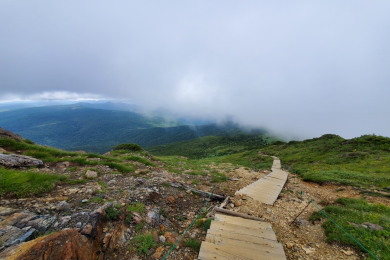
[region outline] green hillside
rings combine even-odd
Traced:
[[[365,135],[357,138],[349,139],[345,139],[339,136],[327,134],[320,137],[303,141],[292,141],[288,143],[279,143],[262,149],[265,153],[278,156],[282,161],[283,166],[292,172],[299,174],[304,180],[317,182],[319,183],[332,182],[356,186],[366,187],[373,186],[383,188],[390,186],[390,138],[386,137],[371,135]]]
[[[183,125],[179,126],[170,124],[162,118],[157,116],[149,118],[134,112],[114,110],[96,109],[79,104],[77,105],[69,105],[29,108],[0,112],[0,127],[19,134],[28,139],[30,139],[39,144],[67,150],[83,150],[89,152],[103,153],[109,151],[111,147],[121,143],[136,143],[144,147],[187,140],[210,135],[223,135],[242,132],[236,124],[228,124],[220,125],[214,124],[194,126]]]
[[[156,155],[161,155],[165,156],[174,155],[178,155],[185,156],[192,159],[215,157],[237,153],[260,148],[272,143],[273,139],[263,134],[235,134],[237,135],[221,136],[206,136],[192,140],[168,144],[156,146],[150,148],[147,150]]]

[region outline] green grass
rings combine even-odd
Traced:
[[[188,247],[193,249],[194,251],[199,252],[201,245],[201,241],[194,239],[189,239],[185,241],[184,242],[184,246]]]
[[[187,141],[163,145],[152,147],[147,150],[156,155],[163,156],[178,155],[185,156],[192,159],[208,158],[213,157],[219,157],[225,155],[233,154],[249,150],[258,149],[271,143],[273,139],[267,135],[261,134],[236,134],[238,135],[222,136],[207,136]]]
[[[145,205],[141,203],[137,202],[133,203],[131,203],[131,204],[127,206],[127,211],[129,212],[133,212],[144,213],[146,210]]]
[[[287,143],[280,143],[261,149],[268,154],[275,155],[281,159],[283,167],[288,169],[292,172],[299,174],[304,180],[316,182],[320,183],[331,182],[362,187],[366,187],[375,186],[379,188],[384,188],[390,186],[390,138],[380,136],[368,135],[348,140],[335,135],[324,135],[324,136],[299,142],[295,141]]]
[[[64,176],[27,171],[15,170],[10,169],[0,168],[0,196],[14,196],[19,197],[39,195],[43,193],[48,192],[54,188],[57,183],[66,181],[68,179]]]
[[[195,224],[195,228],[196,227],[203,229],[205,231],[206,231],[210,228],[212,220],[213,220],[212,218],[209,218],[205,219],[198,219]]]
[[[354,237],[365,247],[373,253],[380,259],[390,259],[390,207],[380,204],[373,204],[361,199],[341,198],[336,201],[336,204],[326,206],[323,210],[337,223],[345,230]],[[361,248],[355,242],[339,229],[330,221],[328,219],[323,225],[328,242],[338,242],[355,247],[357,249],[366,252]],[[350,223],[361,224],[365,222],[368,222],[382,226],[384,230],[372,230],[368,228],[356,227]],[[317,220],[325,218],[320,212],[316,212],[311,217],[312,220]]]
[[[114,206],[110,206],[105,209],[106,214],[106,218],[109,220],[118,220],[121,213],[120,209],[117,208],[119,207]]]
[[[137,235],[134,239],[134,244],[137,250],[137,253],[140,255],[148,255],[150,250],[151,249],[157,246],[156,242],[155,242],[152,234],[139,234],[141,235]]]
[[[112,150],[123,150],[127,152],[135,152],[144,150],[142,148],[142,147],[136,144],[132,143],[124,143],[113,147]]]
[[[128,160],[142,163],[143,164],[149,166],[156,167],[156,165],[157,164],[153,163],[147,159],[139,156],[133,155],[129,155],[131,156],[124,156],[120,158],[123,160]]]

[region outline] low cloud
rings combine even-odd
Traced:
[[[0,95],[0,103],[13,102],[25,102],[56,101],[92,101],[105,100],[99,95],[88,93],[76,93],[64,91],[46,91],[41,93],[27,94],[10,94]]]
[[[373,133],[390,136],[389,103],[390,32],[389,1],[379,1],[374,5],[362,0],[330,1],[315,2],[311,1],[292,2],[246,1],[238,5],[236,1],[172,1],[149,4],[145,2],[119,1],[114,4],[101,1],[67,1],[62,3],[44,0],[4,1],[0,3],[0,100],[63,99],[85,100],[102,98],[126,100],[152,109],[163,109],[179,115],[214,118],[219,121],[229,117],[245,125],[266,127],[275,132],[292,136],[311,137],[329,133],[350,137]]]

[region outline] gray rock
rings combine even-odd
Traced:
[[[8,216],[14,213],[22,211],[20,209],[16,209],[4,207],[0,207],[0,216]]]
[[[6,167],[22,167],[39,166],[43,166],[43,162],[40,160],[32,157],[19,155],[13,154],[1,154],[0,152],[0,165],[2,165]]]
[[[34,228],[40,232],[40,233],[44,233],[47,229],[48,230],[51,225],[56,221],[56,217],[55,217],[48,215],[38,215],[30,220],[26,225],[26,226],[30,226]]]
[[[25,233],[21,235],[21,236],[17,238],[13,241],[12,241],[10,245],[18,244],[24,242],[28,241],[34,238],[37,232],[37,230],[31,227],[25,227],[27,228],[23,228],[22,231],[25,232]]]
[[[80,202],[85,203],[86,203],[90,200],[87,199],[84,199]]]
[[[155,208],[147,212],[147,216],[146,221],[147,223],[153,226],[155,226],[160,223],[160,218],[161,218],[159,213],[159,209]]]
[[[384,228],[382,226],[368,222],[365,222],[360,225],[367,228],[368,228],[372,230],[383,230]]]
[[[71,209],[69,203],[66,202],[66,201],[63,201],[59,202],[56,206],[56,210],[59,211],[69,212]]]
[[[311,224],[309,221],[303,218],[297,218],[295,222],[296,222],[297,225],[302,226],[306,226]]]
[[[165,243],[166,241],[166,239],[162,234],[159,238],[159,239],[161,243]]]
[[[114,179],[110,180],[107,184],[110,186],[113,186],[117,184],[117,181]]]
[[[96,178],[98,177],[98,173],[96,171],[88,170],[85,175],[86,178]]]
[[[63,226],[67,225],[71,219],[73,217],[69,216],[64,216],[60,218],[60,225]]]
[[[137,184],[137,185],[141,185],[146,182],[146,179],[142,178],[143,177],[139,177],[135,179],[135,180]]]

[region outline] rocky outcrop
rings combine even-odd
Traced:
[[[6,130],[2,128],[0,128],[0,137],[10,138],[18,141],[22,141],[24,139],[21,136]]]
[[[55,259],[76,259],[91,260],[98,259],[98,250],[95,250],[93,243],[85,236],[80,234],[77,229],[65,229],[56,233],[35,239],[31,241],[21,244],[17,247],[6,250],[0,254],[0,259],[15,260],[31,260],[40,259],[44,260]]]
[[[20,155],[12,154],[1,154],[0,152],[0,165],[7,167],[24,167],[39,166],[43,166],[43,162],[40,160],[32,157]]]
[[[0,251],[6,249],[0,253],[0,259],[28,260],[37,259],[81,259],[85,260],[100,259],[103,255],[102,251],[104,247],[103,238],[104,238],[103,229],[105,222],[105,209],[110,203],[90,213],[83,212],[67,216],[60,217],[47,215],[37,215],[33,213],[9,208],[0,207]],[[47,232],[57,232],[47,236],[35,238],[40,235],[44,234]],[[76,228],[67,228],[73,226],[76,221]],[[80,222],[81,218],[85,220],[85,223]],[[57,229],[66,228],[59,231]]]

